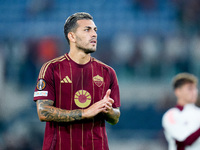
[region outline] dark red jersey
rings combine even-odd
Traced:
[[[93,58],[85,65],[80,65],[71,60],[67,53],[65,55],[58,58],[52,60],[44,64],[41,69],[39,74],[38,81],[34,94],[34,101],[40,100],[47,99],[54,101],[54,106],[58,108],[69,110],[79,109],[83,109],[87,108],[96,102],[102,99],[106,93],[107,89],[111,89],[111,93],[110,97],[114,99],[113,108],[120,107],[120,101],[119,88],[117,78],[115,72],[112,68]],[[50,122],[46,122],[46,126],[43,145],[43,150],[108,150],[108,143],[106,131],[105,126],[105,119],[104,115],[100,113],[92,119],[88,119],[67,123]]]

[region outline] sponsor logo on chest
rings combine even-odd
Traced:
[[[80,90],[76,92],[74,96],[74,100],[76,105],[81,108],[85,108],[89,106],[91,102],[91,96],[89,92],[85,90]]]

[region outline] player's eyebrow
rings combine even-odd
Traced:
[[[86,26],[83,28],[92,29],[92,27],[90,26]],[[97,27],[95,25],[94,30],[97,30]]]

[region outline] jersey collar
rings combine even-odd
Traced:
[[[181,112],[184,108],[184,106],[178,105],[178,103],[175,107],[179,109]]]
[[[87,66],[91,63],[91,58],[92,58],[91,56],[90,61],[85,64],[79,64],[72,60],[68,54],[66,52],[65,56],[68,60],[68,61],[72,62],[72,64],[80,68],[83,68]]]

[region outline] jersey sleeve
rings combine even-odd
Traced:
[[[120,95],[118,81],[116,74],[114,70],[114,69],[111,68],[110,71],[111,78],[111,82],[110,86],[111,92],[110,97],[114,100],[113,107],[114,108],[120,107],[121,106],[120,99]]]
[[[180,111],[174,108],[172,109],[171,109],[164,114],[162,121],[162,125],[164,129],[166,134],[168,134],[173,137],[176,141],[183,142],[193,133],[198,129],[190,128],[185,124],[185,122],[180,119],[181,117],[179,112]]]
[[[34,95],[34,101],[40,100],[47,99],[55,101],[55,92],[54,81],[53,72],[53,68],[52,64],[48,63],[47,63],[43,65],[41,69],[37,80],[37,84],[35,88]]]
[[[177,145],[185,145],[183,146],[192,145],[200,136],[200,129],[199,127],[196,131],[189,136],[183,141],[182,142],[176,141]]]

